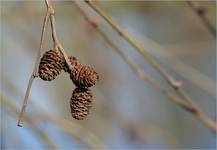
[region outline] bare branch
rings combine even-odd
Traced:
[[[30,92],[32,84],[34,80],[34,78],[38,76],[38,68],[40,61],[40,59],[42,55],[42,47],[44,36],[44,35],[48,20],[48,18],[50,18],[52,33],[52,37],[55,49],[59,49],[61,53],[62,53],[67,64],[69,68],[70,69],[72,70],[69,59],[68,59],[67,55],[59,41],[57,35],[55,25],[54,10],[52,6],[52,5],[49,0],[45,0],[45,1],[47,8],[47,12],[44,18],[44,19],[41,36],[39,49],[38,52],[37,58],[36,60],[34,69],[31,76],[30,77],[28,85],[24,99],[24,100],[21,112],[19,118],[18,122],[18,126],[21,127],[23,126],[24,118],[24,114],[25,114],[28,103],[28,99]]]
[[[193,103],[191,99],[187,94],[182,88],[177,88],[176,83],[179,82],[163,68],[160,65],[156,60],[139,45],[137,43],[130,35],[119,26],[118,25],[115,21],[102,10],[98,7],[94,5],[91,1],[87,0],[88,1],[85,1],[89,6],[109,24],[113,29],[119,33],[121,37],[122,37],[130,43],[144,58],[146,60],[156,69],[169,84],[174,90],[178,92],[178,94],[182,96],[184,99],[185,100],[190,103]]]
[[[28,99],[30,92],[32,84],[35,78],[35,77],[39,76],[37,75],[38,73],[38,67],[40,62],[40,58],[42,54],[42,48],[44,37],[44,35],[46,28],[49,15],[49,13],[51,12],[47,11],[45,16],[44,18],[42,30],[41,34],[40,43],[40,44],[36,60],[34,68],[29,80],[29,81],[26,92],[24,99],[24,100],[21,112],[20,113],[18,123],[17,125],[20,127],[24,126],[23,125],[24,119],[24,114],[25,114],[28,103]]]
[[[50,1],[49,0],[45,0],[47,7],[47,8],[50,12],[50,22],[51,24],[52,36],[54,44],[54,48],[58,48],[58,50],[62,53],[67,65],[68,65],[69,69],[72,70],[72,68],[70,64],[71,64],[65,51],[63,47],[59,41],[58,38],[56,31],[55,22],[55,18],[54,16],[55,12],[53,7]]]
[[[138,65],[132,61],[130,57],[124,53],[102,29],[98,27],[96,28],[95,26],[95,28],[101,35],[104,39],[106,41],[110,44],[110,45],[123,59],[131,68],[141,79],[147,81],[153,86],[169,97],[169,99],[185,110],[193,115],[199,120],[215,132],[217,132],[217,129],[215,123],[206,116],[200,109],[185,93],[181,93],[181,95],[183,95],[184,100],[180,99],[179,97],[175,95],[152,78],[150,76],[146,75],[144,71]],[[74,2],[79,9],[87,20],[90,22],[91,22],[91,20],[84,10],[81,8],[77,1],[74,1]],[[183,92],[181,89],[179,92]]]

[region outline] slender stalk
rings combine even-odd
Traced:
[[[23,126],[24,118],[24,114],[25,114],[28,103],[28,98],[30,93],[31,87],[35,77],[37,77],[38,72],[38,68],[40,61],[40,60],[42,53],[42,47],[43,43],[44,35],[48,20],[49,17],[50,19],[51,26],[52,32],[52,37],[55,49],[58,48],[63,55],[64,58],[70,70],[72,70],[70,63],[70,62],[66,53],[64,49],[58,39],[55,26],[55,20],[54,13],[55,13],[52,5],[49,0],[45,0],[45,1],[47,8],[47,12],[44,19],[41,36],[40,42],[40,46],[38,52],[37,58],[36,60],[34,69],[31,76],[30,77],[28,85],[24,99],[24,100],[21,112],[19,118],[18,122],[18,126],[21,127]]]
[[[87,0],[85,2],[97,13],[107,22],[111,25],[111,27],[117,31],[120,35],[121,36],[129,42],[139,53],[143,55],[143,56],[155,69],[159,71],[159,72],[174,90],[187,102],[192,105],[194,105],[194,107],[198,107],[193,101],[189,95],[187,94],[183,88],[177,88],[176,84],[175,83],[177,82],[174,77],[173,77],[164,69],[158,63],[154,58],[150,55],[139,45],[137,43],[130,35],[119,26],[118,25],[115,21],[102,10],[98,7],[94,5],[91,1]]]
[[[160,66],[147,52],[145,52],[143,48],[136,43],[136,41],[130,37],[130,35],[126,32],[119,26],[118,26],[116,22],[102,10],[98,7],[93,4],[92,2],[87,0],[88,1],[85,1],[89,6],[107,22],[110,24],[113,29],[114,29],[125,39],[134,47],[142,54],[144,58],[160,72],[167,81],[173,85],[174,79],[171,75],[170,75],[161,67]]]
[[[32,84],[34,80],[38,75],[37,76],[38,72],[38,66],[40,62],[40,58],[42,54],[42,47],[44,38],[44,34],[46,29],[48,19],[50,12],[47,10],[46,14],[44,18],[42,30],[41,34],[40,43],[40,44],[36,60],[34,68],[29,80],[27,88],[24,99],[23,104],[19,117],[18,124],[16,124],[20,127],[24,126],[23,125],[24,119],[24,114],[25,114],[28,103],[28,99],[30,92]]]
[[[54,16],[55,12],[51,2],[49,0],[45,0],[46,5],[48,10],[51,12],[50,15],[50,19],[52,34],[53,41],[54,43],[54,47],[57,48],[58,48],[58,49],[62,54],[65,60],[67,65],[68,65],[69,69],[72,70],[72,66],[69,64],[71,64],[65,51],[58,38],[56,30],[55,22],[55,18]]]
[[[193,101],[192,101],[188,96],[186,101],[184,101],[177,96],[175,95],[152,78],[149,76],[145,74],[144,70],[139,67],[136,63],[134,63],[130,57],[124,53],[123,52],[103,30],[99,27],[98,27],[94,29],[96,29],[104,39],[122,58],[141,79],[147,81],[154,87],[159,90],[167,96],[172,101],[185,110],[190,113],[207,126],[215,132],[217,132],[217,129],[215,123],[207,117]],[[86,19],[90,22],[92,21],[83,9],[82,9],[77,1],[74,1],[74,2],[81,12]]]
[[[102,10],[98,7],[94,5],[91,1],[87,0],[85,2],[99,15],[110,25],[111,25],[112,28],[119,33],[121,37],[122,37],[130,43],[145,59],[156,69],[169,84],[174,90],[178,92],[178,94],[182,96],[187,102],[192,103],[192,101],[185,91],[181,88],[177,88],[176,83],[177,82],[174,77],[169,74],[166,70],[162,68],[158,62],[138,44],[137,43],[130,35],[119,26],[118,25],[115,21]]]

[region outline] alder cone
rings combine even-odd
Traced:
[[[80,64],[76,57],[70,56],[69,58],[69,62],[70,60],[72,70],[70,72],[70,70],[65,61],[65,63],[63,68],[66,73],[67,71],[70,75],[71,80],[72,80],[76,87],[90,87],[96,84],[96,83],[99,79],[99,77],[95,70],[92,67]]]
[[[71,73],[70,77],[75,85],[78,87],[90,87],[96,84],[96,83],[99,79],[99,77],[97,73],[92,67],[84,65],[79,65],[74,68],[74,69]]]
[[[70,105],[71,113],[72,117],[76,119],[77,120],[82,120],[89,114],[90,110],[90,109],[92,106],[92,98],[93,96],[91,90],[86,88],[77,88],[73,91],[72,96],[70,101]]]
[[[63,68],[63,60],[62,56],[59,52],[58,50],[50,50],[46,52],[45,52],[41,59],[39,66],[39,77],[44,80],[49,81],[54,80],[60,73]]]

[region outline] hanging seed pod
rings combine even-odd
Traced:
[[[71,56],[70,55],[69,60],[71,64],[72,71],[70,72],[70,70],[67,64],[65,63],[63,68],[65,72],[71,73],[70,74],[70,77],[71,79],[75,85],[75,86],[80,87],[90,87],[96,84],[96,83],[99,79],[99,77],[98,75],[93,68],[85,65],[80,64],[76,57]]]
[[[50,50],[46,52],[45,52],[41,59],[39,66],[39,77],[44,80],[49,81],[54,80],[57,76],[58,75],[59,75],[63,67],[63,60],[62,56],[59,52],[58,50]]]
[[[91,90],[86,88],[77,88],[73,91],[72,96],[70,102],[71,113],[72,117],[76,119],[77,120],[82,120],[89,114],[91,106],[92,100],[93,95],[92,94]]]
[[[78,87],[90,87],[96,84],[96,83],[99,79],[99,77],[95,70],[92,67],[84,65],[83,66],[81,65],[77,65],[77,67],[75,67],[70,76],[70,77],[75,85]]]

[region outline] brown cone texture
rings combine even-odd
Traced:
[[[90,87],[96,84],[96,82],[99,80],[99,76],[98,75],[92,67],[84,65],[84,66],[79,65],[79,66],[76,67],[76,68],[71,75],[71,78],[74,84],[78,87]]]
[[[76,57],[72,56],[69,56],[68,58],[71,64],[71,68],[73,69],[79,65],[80,65],[80,64]],[[65,70],[63,71],[70,73],[70,70],[67,64],[66,65],[66,61],[63,68]]]
[[[90,87],[96,84],[96,83],[99,79],[99,77],[95,70],[92,67],[80,64],[79,62],[75,57],[71,56],[70,55],[69,59],[71,63],[71,67],[72,69],[71,73],[66,63],[65,64],[64,69],[65,71],[70,73],[70,77],[74,84],[78,87]]]
[[[59,52],[57,51],[59,50],[50,50],[46,52],[45,52],[41,59],[39,66],[39,77],[44,80],[49,81],[54,80],[57,76],[58,75],[59,75],[63,67],[63,63],[62,59],[63,60]]]
[[[91,90],[86,88],[77,88],[73,91],[72,96],[70,102],[71,113],[72,117],[76,119],[77,120],[82,120],[89,114],[91,106],[92,106],[92,98],[93,96]]]

